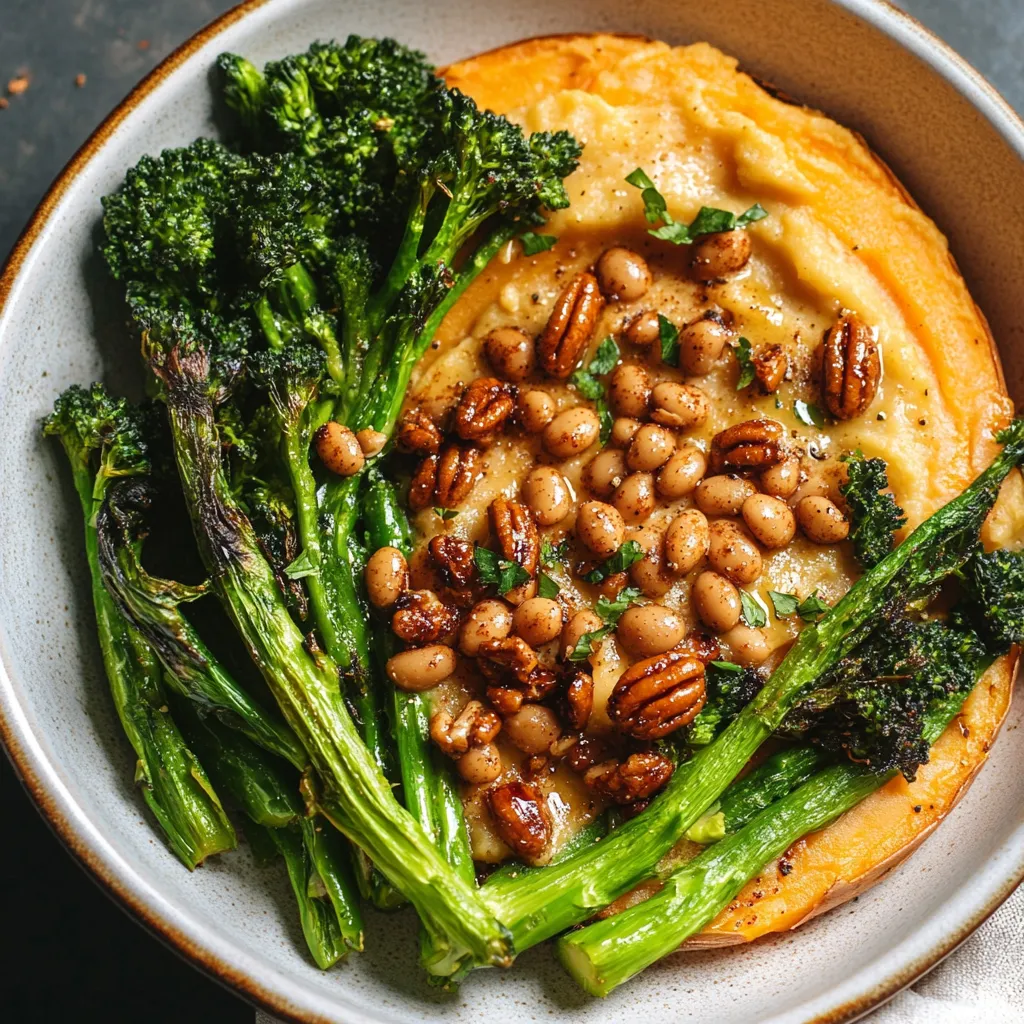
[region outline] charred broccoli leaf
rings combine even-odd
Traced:
[[[1024,552],[1003,550],[985,552],[980,547],[966,563],[959,574],[968,597],[954,610],[957,617],[969,623],[983,637],[993,654],[1004,654],[1012,645],[1024,643]]]
[[[899,770],[912,782],[918,767],[928,760],[929,741],[923,734],[928,710],[936,704],[953,698],[961,702],[973,685],[979,666],[992,657],[974,630],[936,621],[915,621],[901,614],[883,619],[868,638],[824,677],[820,685],[799,701],[784,723],[783,731],[797,733],[834,754],[842,754],[877,771]]]
[[[865,458],[861,451],[841,457],[847,467],[848,479],[840,488],[850,512],[852,523],[850,536],[857,559],[866,570],[876,565],[892,550],[895,531],[905,524],[907,518],[888,489],[887,466],[882,458]]]
[[[764,679],[756,670],[729,662],[710,662],[706,670],[706,704],[689,728],[687,740],[691,747],[703,747],[710,743],[753,697],[763,685]]]

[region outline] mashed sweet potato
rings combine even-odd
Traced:
[[[858,136],[815,111],[777,98],[737,68],[737,62],[704,43],[676,48],[638,38],[583,35],[534,39],[460,62],[444,70],[448,82],[534,131],[567,128],[585,145],[581,166],[567,181],[572,203],[542,230],[559,238],[553,250],[526,257],[513,242],[455,306],[414,382],[414,402],[444,406],[467,382],[489,372],[480,347],[488,330],[509,324],[539,333],[562,284],[612,245],[628,245],[644,255],[654,275],[650,292],[637,303],[607,307],[595,338],[616,335],[639,310],[656,309],[682,324],[710,300],[729,312],[753,346],[783,344],[792,373],[777,395],[736,392],[736,362],[730,358],[699,382],[712,399],[712,415],[695,437],[702,442],[732,423],[762,415],[783,422],[795,442],[827,464],[838,454],[856,449],[887,460],[891,486],[912,527],[962,489],[992,458],[995,432],[1013,415],[993,341],[957,270],[944,238]],[[703,945],[739,942],[792,926],[853,896],[907,855],[949,812],[984,761],[1009,705],[1016,660],[1007,657],[991,667],[912,785],[898,778],[826,829],[805,839],[764,872],[694,941]],[[739,211],[758,201],[770,214],[750,229],[754,254],[745,272],[710,289],[688,279],[685,250],[647,235],[639,191],[623,180],[639,165],[654,179],[677,220],[689,221],[703,204]],[[823,333],[843,310],[853,310],[876,328],[884,369],[877,396],[866,415],[819,428],[798,413],[796,402],[820,403],[814,360]],[[768,554],[756,589],[819,593],[831,603],[848,588],[858,571],[845,547],[822,548],[799,538],[783,550]],[[537,445],[522,437],[507,437],[488,450],[482,481],[465,504],[454,530],[474,540],[486,537],[486,506],[498,493],[514,494],[537,455]],[[1013,547],[1024,534],[1020,478],[1015,474],[987,526],[987,543]],[[549,784],[561,839],[596,809],[565,771]],[[601,703],[628,660],[615,644],[606,644],[594,668]],[[482,859],[499,859],[506,853],[468,795],[475,854]],[[791,620],[768,625],[769,642],[781,649],[795,633]],[[685,579],[662,600],[682,611],[689,606]],[[556,383],[549,388],[560,409],[575,402],[571,388]],[[560,467],[577,489],[585,457]],[[428,511],[416,523],[427,538],[440,527]],[[677,513],[680,503],[655,512],[654,519]],[[665,367],[663,379],[684,379],[680,373]]]

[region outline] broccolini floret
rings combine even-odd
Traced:
[[[884,558],[892,549],[895,532],[907,523],[905,515],[887,489],[889,485],[885,460],[878,458],[866,458],[858,451],[842,458],[848,474],[847,481],[839,487],[849,509],[852,523],[850,535],[856,557],[864,569],[870,569]]]

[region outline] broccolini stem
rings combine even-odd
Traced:
[[[458,785],[451,765],[430,742],[428,734],[429,704],[425,695],[405,692],[387,683],[391,694],[391,710],[405,805],[422,826],[453,869],[471,885],[475,881],[474,868]],[[372,473],[363,504],[371,547],[393,546],[409,553],[409,526],[392,485],[378,474]],[[388,629],[374,631],[374,644],[379,678],[384,679],[384,664],[394,651],[393,636]]]
[[[558,957],[577,983],[592,995],[603,996],[672,951],[721,912],[750,879],[802,837],[827,825],[900,773],[897,768],[885,774],[850,764],[827,767],[774,803],[769,804],[742,827],[671,873],[664,881],[664,887],[651,898],[623,912],[562,937],[557,944]],[[969,689],[937,704],[929,713],[923,736],[933,744],[961,707]],[[741,814],[753,805],[747,797],[753,792],[735,792],[732,807]],[[781,763],[762,779],[771,786],[785,768]],[[991,662],[989,658],[978,666],[972,683],[979,679]],[[788,767],[802,761],[795,751]]]
[[[301,928],[313,961],[323,970],[330,968],[353,948],[360,949],[362,940],[361,928],[358,933],[359,946],[353,947],[345,934],[332,904],[314,894],[324,883],[305,843],[305,832],[298,825],[284,828],[267,829],[265,835],[276,847],[284,859],[290,883],[298,906]]]
[[[101,476],[94,478],[92,472],[65,443],[85,519],[85,544],[101,651],[117,716],[138,758],[135,775],[145,801],[164,832],[171,849],[191,871],[208,857],[235,847],[235,832],[202,766],[186,744],[169,712],[159,663],[153,650],[126,620],[103,585],[94,515],[109,481]]]
[[[743,778],[733,782],[723,793],[719,803],[701,817],[686,833],[687,838],[698,843],[713,842],[743,827],[767,806],[806,781],[828,761],[827,757],[820,749],[812,747],[792,747],[780,751],[769,757]]]
[[[815,625],[807,626],[764,688],[717,739],[677,769],[665,790],[647,809],[592,848],[560,864],[516,880],[499,879],[481,889],[488,904],[511,932],[517,953],[578,923],[654,873],[660,859],[722,792],[767,737],[777,728],[802,691],[856,645],[880,609],[893,602],[911,600],[954,571],[970,550],[1007,474],[1024,459],[1024,420],[1017,420],[999,438],[1006,445],[990,466],[965,491],[922,523],[899,547],[853,585],[845,597]]]
[[[563,937],[557,944],[557,955],[574,980],[591,995],[603,996],[674,949],[714,918],[759,870],[807,832],[823,827],[880,786],[886,780],[853,765],[828,768],[759,815],[743,829],[717,842],[667,878],[662,889],[654,896],[635,907]]]
[[[150,577],[141,566],[138,552],[117,518],[129,510],[111,508],[134,499],[148,501],[148,495],[138,484],[125,482],[111,488],[95,519],[98,545],[98,562],[105,587],[122,612],[152,647],[165,668],[165,681],[173,690],[246,735],[258,745],[284,759],[301,771],[308,763],[308,757],[295,736],[275,712],[262,707],[228,674],[178,607],[180,602],[203,593],[172,582]]]
[[[309,647],[290,615],[271,568],[261,553],[251,525],[233,499],[222,473],[220,449],[208,383],[205,352],[173,349],[162,366],[179,474],[200,550],[219,596],[292,729],[305,747],[320,779],[319,808],[324,815],[371,858],[374,864],[415,906],[439,954],[428,968],[445,975],[467,956],[484,963],[505,964],[511,952],[508,936],[474,890],[442,859],[419,824],[396,800],[387,781],[361,739],[342,698],[337,665],[323,652]]]
[[[350,505],[355,508],[355,487],[336,492],[343,501],[341,519],[337,514],[331,517],[344,537],[343,542],[333,538],[324,556],[316,483],[309,461],[309,440],[304,415],[279,416],[283,445],[283,454],[293,494],[299,536],[303,552],[314,570],[305,580],[316,627],[329,657],[338,665],[344,667],[348,686],[347,696],[362,729],[363,739],[381,770],[391,779],[394,775],[391,756],[381,724],[381,703],[375,685],[368,675],[369,652],[365,624],[365,612],[355,591],[349,545],[351,514],[346,516]],[[367,856],[357,847],[352,851],[361,893],[379,907],[387,909],[401,905],[403,898],[374,868]]]
[[[352,411],[352,429],[357,430],[369,426],[390,436],[399,416],[414,367],[433,339],[444,318],[455,303],[505,243],[516,235],[518,228],[509,224],[502,224],[480,245],[467,262],[456,274],[453,282],[444,297],[417,331],[414,326],[405,325],[387,361],[384,381],[375,381],[366,375],[358,407]]]
[[[350,951],[363,949],[363,931],[358,905],[358,894],[348,868],[348,853],[340,836],[323,818],[308,818],[299,796],[298,778],[274,758],[241,735],[222,726],[214,717],[202,715],[191,701],[177,701],[175,706],[190,741],[201,753],[219,787],[229,794],[255,825],[273,832],[289,830],[291,837],[270,836],[286,860],[304,847],[303,858],[296,857],[288,869],[294,888],[295,870],[301,863],[305,889],[296,892],[302,926],[310,952],[318,966],[326,968]]]

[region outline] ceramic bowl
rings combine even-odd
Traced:
[[[44,814],[77,857],[145,924],[202,968],[284,1018],[336,1022],[561,1020],[569,1023],[699,1021],[733,1024],[851,1020],[898,990],[944,956],[998,905],[1024,873],[1024,732],[1019,704],[967,798],[909,862],[863,897],[797,931],[740,948],[671,957],[603,1002],[581,996],[544,947],[525,954],[512,972],[480,972],[454,998],[429,991],[416,967],[415,926],[410,914],[368,916],[368,952],[322,974],[304,958],[293,905],[277,872],[254,867],[244,848],[189,875],[166,850],[132,788],[132,758],[110,706],[95,638],[76,502],[57,446],[40,439],[38,421],[64,386],[101,377],[118,386],[135,373],[94,248],[100,199],[141,155],[213,132],[209,69],[224,48],[262,61],[304,48],[317,37],[388,33],[425,50],[439,63],[537,34],[598,30],[645,34],[678,43],[705,39],[738,56],[747,70],[864,134],[951,239],[952,248],[999,341],[1012,390],[1021,393],[1024,379],[1024,221],[1024,126],[974,71],[905,15],[873,0],[560,0],[521,0],[504,6],[453,0],[427,7],[419,0],[278,0],[244,4],[192,39],[140,85],[86,144],[48,194],[15,251],[0,283],[0,558],[0,715],[7,751]]]

